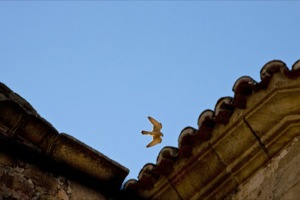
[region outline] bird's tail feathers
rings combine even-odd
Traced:
[[[144,130],[140,132],[145,135],[146,134],[150,134],[150,132],[146,131],[145,132]]]

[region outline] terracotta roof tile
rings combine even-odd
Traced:
[[[156,170],[156,165],[149,163],[145,165],[140,172],[138,178],[138,182],[140,186],[141,187],[147,189],[151,189],[153,186],[158,177],[158,174]]]
[[[260,72],[261,83],[260,81],[259,85],[258,83],[257,90],[262,89],[266,89],[273,75],[273,74],[280,73],[283,75],[284,75],[289,78],[293,77],[294,73],[288,69],[285,63],[279,60],[274,60],[265,64],[262,68]]]
[[[200,139],[202,141],[206,141],[210,139],[211,135],[211,133],[216,123],[214,119],[214,113],[212,110],[206,109],[208,110],[203,111],[200,115],[198,119],[198,130],[196,134],[196,138]]]
[[[191,152],[192,152],[192,148],[195,142],[196,131],[198,131],[195,128],[191,127],[185,127],[181,132],[178,139],[179,155],[183,157],[187,157],[190,156]]]
[[[257,84],[257,82],[250,77],[248,76],[242,76],[244,77],[240,77],[235,83],[232,90],[233,90],[234,94],[233,103],[232,103],[235,108],[239,108],[242,109],[246,107],[247,97],[253,93]]]
[[[217,123],[226,124],[228,123],[229,119],[232,114],[234,109],[233,102],[233,98],[229,97],[224,97],[219,99],[215,107],[215,117],[214,119]]]
[[[293,64],[291,72],[289,77],[292,78],[294,78],[300,76],[300,60],[299,60]]]
[[[193,153],[193,150],[196,146],[210,149],[207,143],[202,143],[211,140],[213,132],[216,126],[222,126],[222,129],[225,129],[226,125],[230,120],[232,115],[239,110],[239,112],[247,107],[247,101],[252,96],[259,93],[259,91],[267,89],[274,74],[281,74],[281,76],[292,79],[300,77],[300,59],[293,65],[291,70],[288,69],[285,63],[279,60],[274,60],[265,64],[260,71],[261,82],[257,82],[248,76],[242,76],[234,83],[233,87],[234,97],[224,97],[219,99],[216,104],[214,111],[210,110],[206,110],[201,113],[198,119],[198,129],[187,127],[183,129],[178,138],[178,149],[175,147],[164,147],[159,154],[156,164],[146,164],[141,171],[138,177],[138,180],[130,180],[125,184],[124,191],[126,192],[127,188],[130,188],[131,192],[135,192],[137,194],[142,194],[145,188],[148,192],[154,185],[156,180],[158,180],[160,176],[165,176],[171,173],[173,169],[182,162],[187,162],[187,158]],[[239,113],[236,117],[236,125],[244,118]],[[212,168],[212,163],[204,163],[210,168]],[[252,134],[248,136],[255,140]],[[237,137],[235,142],[241,142]],[[218,141],[215,137],[213,141]],[[249,158],[245,158],[246,162]],[[229,183],[234,185],[237,183]]]
[[[162,149],[159,154],[157,158],[156,167],[156,169],[159,174],[163,174],[165,175],[169,174],[172,170],[175,162],[176,162],[178,154],[178,148],[168,146],[163,148]]]
[[[278,73],[283,73],[283,74],[289,71],[285,63],[279,60],[274,60],[265,64],[262,68],[260,72],[260,77],[263,82],[266,78],[267,79],[271,78],[273,74]]]
[[[135,179],[130,179],[125,183],[124,187],[128,190],[136,190],[137,188],[137,180]]]
[[[300,70],[300,60],[299,60],[295,62],[292,67],[292,71],[295,71]]]

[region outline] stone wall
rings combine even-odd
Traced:
[[[244,183],[239,186],[237,191],[235,192],[226,199],[230,200],[254,200],[294,200],[299,199],[300,195],[300,137],[298,137],[293,140],[291,144],[284,149],[276,156],[264,167],[260,169],[257,173]]]
[[[1,156],[0,175],[1,180],[0,189],[0,195],[4,199],[8,198],[23,199],[30,199],[34,200],[41,199],[60,199],[67,200],[71,198],[72,192],[69,181],[64,177],[58,176],[56,177],[52,174],[43,172],[34,166],[29,164],[20,162],[16,165],[2,165],[5,162],[9,161],[9,159],[3,160],[4,157]]]
[[[54,200],[61,199],[59,200],[80,199],[108,199],[108,197],[104,196],[100,189],[97,189],[97,184],[92,187],[81,178],[83,177],[75,177],[77,174],[70,171],[66,173],[65,169],[57,163],[54,163],[50,160],[42,156],[35,152],[30,151],[22,147],[8,141],[4,141],[0,140],[0,200],[9,199],[20,199],[24,200],[28,199],[33,200]],[[63,175],[61,174],[67,174],[67,177]]]
[[[0,200],[17,199],[59,199],[63,200],[74,199],[85,199],[98,200],[116,198],[119,192],[122,183],[129,172],[129,170],[118,163],[66,133],[59,133],[50,123],[40,116],[37,112],[27,101],[0,82]]]

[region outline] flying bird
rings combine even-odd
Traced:
[[[160,131],[162,128],[162,124],[157,121],[153,118],[149,116],[148,118],[149,120],[153,125],[153,130],[151,132],[142,130],[141,133],[144,135],[151,135],[153,137],[153,141],[151,142],[146,146],[147,148],[155,145],[159,143],[161,143],[162,139],[161,137],[163,137],[163,133]]]

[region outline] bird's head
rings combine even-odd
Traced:
[[[161,134],[162,138],[164,136],[162,132]]]

